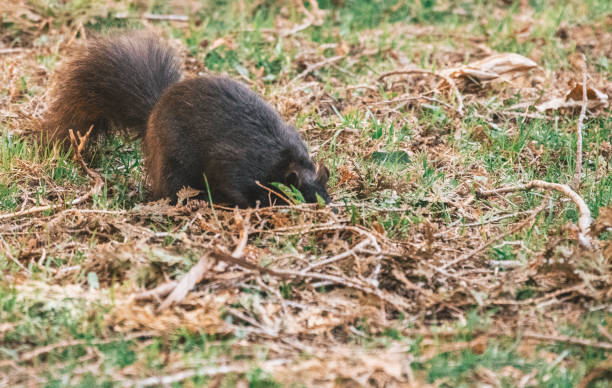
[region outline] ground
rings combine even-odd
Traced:
[[[607,0],[523,1],[344,0],[294,1],[78,1],[26,0],[0,3],[0,386],[376,386],[495,386],[608,387],[612,379],[612,173],[612,122],[608,98],[612,93],[612,3]],[[181,55],[187,77],[219,72],[241,81],[266,98],[304,137],[314,158],[330,167],[332,206],[305,205],[289,190],[290,205],[264,209],[234,210],[192,199],[190,190],[183,192],[178,205],[150,201],[139,141],[122,135],[83,141],[83,154],[41,144],[35,130],[50,101],[55,71],[87,37],[130,28],[149,28],[169,40]]]

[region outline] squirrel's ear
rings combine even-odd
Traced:
[[[293,169],[289,170],[288,170],[285,176],[285,179],[283,183],[288,186],[292,186],[296,187],[296,188],[300,186],[300,179],[299,175],[297,171]]]
[[[318,166],[317,171],[317,178],[316,176],[317,182],[318,182],[324,185],[326,184],[329,178],[330,172],[328,168],[321,162]]]

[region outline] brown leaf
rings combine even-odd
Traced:
[[[612,230],[612,206],[607,207],[599,209],[599,215],[593,225],[593,230],[596,234],[600,234],[609,229]]]
[[[227,46],[228,49],[233,49],[235,45],[233,39],[230,37],[223,37],[213,41],[213,42],[207,50],[212,51],[219,47],[223,46],[223,45]]]
[[[468,82],[481,81],[488,81],[496,79],[506,74],[520,72],[524,72],[537,67],[536,63],[530,59],[515,53],[506,53],[493,55],[481,60],[456,68],[447,69],[440,72],[444,75],[467,84]],[[441,83],[441,87],[449,87],[444,79]],[[458,87],[462,83],[458,83]]]
[[[376,221],[375,220],[372,224],[372,228],[378,232],[379,234],[384,235],[385,235],[385,230],[383,226],[379,223]]]
[[[579,101],[583,101],[583,87],[582,83],[577,83],[573,80],[570,80],[569,84],[570,88],[565,97],[566,101],[572,100]],[[592,87],[587,87],[587,100],[598,100],[604,103],[608,101],[608,96],[600,91]]]
[[[177,194],[177,202],[178,204],[182,204],[187,200],[191,198],[193,198],[197,196],[201,193],[201,191],[194,189],[190,187],[182,187]]]
[[[583,88],[582,83],[578,83],[573,80],[569,81],[569,90],[565,93],[564,97],[553,98],[543,103],[536,106],[536,109],[541,112],[549,110],[557,110],[563,108],[573,108],[582,106],[583,92]],[[587,86],[587,108],[593,108],[607,105],[608,101],[608,96],[594,87]]]

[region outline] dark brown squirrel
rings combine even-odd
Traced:
[[[143,140],[145,167],[154,198],[169,197],[176,202],[178,190],[186,186],[203,191],[202,198],[208,199],[208,188],[213,202],[242,207],[269,206],[279,199],[256,183],[274,189],[270,183],[278,182],[298,188],[307,202],[317,202],[317,194],[328,204],[330,200],[327,190],[328,170],[323,164],[316,168],[308,154],[306,146],[294,127],[284,122],[276,111],[261,98],[243,84],[225,77],[209,76],[182,80],[180,65],[173,50],[156,36],[145,32],[133,32],[127,34],[90,40],[82,50],[77,51],[59,71],[53,102],[42,120],[46,140],[67,143],[70,129],[84,133],[93,125],[93,134],[98,135],[114,129],[130,131]]]

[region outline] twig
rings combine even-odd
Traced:
[[[505,111],[497,111],[493,113],[496,115],[501,115],[510,116],[518,119],[521,118],[526,119],[524,118],[529,118],[543,120],[550,120],[551,118],[545,115],[543,115],[535,113],[517,112],[507,110]]]
[[[440,269],[444,270],[459,263],[468,259],[478,254],[483,251],[488,247],[498,241],[508,236],[517,232],[523,228],[532,217],[525,219],[525,221],[520,223],[498,235],[474,249],[443,265]]]
[[[118,13],[114,15],[116,19],[141,19],[157,21],[166,21],[185,22],[189,22],[189,17],[185,15],[165,14],[166,15],[161,14],[157,14],[145,13],[139,16],[131,16],[127,13]]]
[[[0,49],[0,55],[9,54],[19,53],[25,51],[25,49],[23,48],[3,48],[5,49]]]
[[[576,168],[572,186],[575,190],[579,190],[582,173],[582,163],[583,155],[582,157],[583,141],[583,123],[586,115],[587,99],[587,80],[586,57],[581,53],[582,58],[583,70],[583,82],[582,86],[583,96],[581,110],[578,121],[577,128],[577,138],[576,161]]]
[[[174,288],[156,310],[160,312],[164,310],[174,303],[178,303],[186,297],[188,293],[197,283],[201,281],[205,274],[211,268],[214,263],[208,256],[203,256],[183,277],[178,283],[174,282]]]
[[[225,261],[235,265],[261,273],[285,279],[294,280],[292,279],[307,278],[328,281],[333,283],[360,290],[368,294],[373,295],[395,307],[399,311],[407,310],[408,306],[403,300],[399,299],[395,300],[379,289],[369,284],[365,284],[354,280],[332,275],[314,272],[302,272],[286,270],[273,269],[259,266],[258,264],[252,263],[242,258],[236,258],[223,251],[219,246],[213,254],[217,259]]]
[[[314,263],[305,268],[301,273],[306,273],[310,271],[315,268],[323,266],[338,261],[360,252],[368,245],[372,245],[377,253],[381,253],[381,249],[377,242],[375,237],[370,233],[364,232],[366,231],[359,230],[360,233],[367,235],[367,238],[357,244],[352,248],[346,251],[327,259],[320,261]]]
[[[422,98],[426,100],[440,104],[457,113],[461,115],[462,115],[462,111],[461,111],[450,104],[447,103],[433,97],[424,96],[423,94]]]
[[[593,221],[590,210],[583,199],[573,190],[566,184],[553,183],[539,180],[534,180],[525,184],[492,190],[477,190],[477,196],[486,197],[494,195],[519,191],[529,190],[533,188],[542,188],[542,189],[559,191],[569,197],[576,205],[580,214],[578,221],[578,226],[579,230],[578,235],[578,242],[584,247],[589,250],[593,250],[596,248],[587,234],[588,234],[590,226]]]
[[[158,376],[146,378],[139,380],[129,380],[121,382],[121,386],[126,387],[137,387],[160,386],[169,386],[175,383],[197,376],[210,376],[223,375],[231,373],[244,373],[253,368],[251,364],[244,364],[219,366],[208,366],[187,370],[173,374],[164,376]],[[265,368],[279,366],[286,364],[288,360],[282,359],[275,359],[266,361],[260,364]]]
[[[555,298],[560,295],[569,293],[583,289],[585,286],[583,282],[579,284],[565,288],[549,293],[537,298],[533,298],[522,300],[502,300],[496,299],[491,301],[492,304],[499,305],[537,305],[545,301]]]
[[[454,260],[443,265],[440,269],[444,270],[460,262],[468,259],[477,254],[481,252],[491,245],[507,236],[515,233],[522,229],[525,225],[535,218],[535,216],[547,206],[545,199],[542,205],[537,208],[538,209],[533,210],[531,216],[527,218],[522,222],[518,224],[486,242],[481,245],[475,249],[462,255]]]
[[[294,205],[288,198],[276,191],[262,184],[258,181],[255,181],[255,184],[264,189],[268,191],[268,192],[277,196],[280,198],[290,206]]]
[[[232,315],[238,318],[261,330],[262,332],[271,337],[278,337],[278,333],[274,331],[270,330],[262,325],[254,319],[243,314],[239,311],[231,307],[227,307],[226,310],[228,312]]]
[[[604,361],[602,366],[598,366],[590,370],[588,374],[581,379],[576,388],[587,388],[592,387],[596,384],[591,384],[597,381],[601,378],[607,376],[612,377],[612,368],[609,367],[611,361]],[[610,381],[608,377],[608,382]]]
[[[322,21],[317,22],[317,14],[321,13],[319,6],[316,0],[310,0],[309,2],[311,6],[312,12],[307,9],[304,5],[302,1],[297,2],[298,7],[302,13],[306,16],[306,22],[291,29],[287,31],[281,31],[279,36],[287,37],[308,28],[314,24],[319,26]]]
[[[387,72],[379,76],[378,81],[381,82],[387,77],[392,75],[405,74],[426,74],[435,76],[444,79],[450,86],[456,96],[458,105],[456,109],[459,115],[462,116],[463,114],[463,99],[461,94],[458,88],[452,78],[446,75],[423,69],[398,69],[393,71]]]
[[[52,344],[25,352],[20,355],[18,362],[25,362],[44,354],[48,353],[57,349],[82,345],[102,345],[120,341],[129,341],[140,338],[147,337],[151,337],[155,334],[150,331],[143,331],[129,334],[122,338],[116,338],[101,340],[91,340],[79,339],[63,341]],[[4,360],[0,365],[3,366]]]
[[[10,251],[10,247],[4,240],[0,235],[0,240],[2,243],[5,249],[4,253],[19,267],[27,273],[31,272],[16,258],[12,255]]]
[[[345,55],[339,55],[337,56],[331,57],[317,63],[309,65],[306,69],[295,77],[290,82],[294,82],[304,77],[310,73],[322,67],[335,63],[339,61],[345,57]]]
[[[75,149],[75,154],[74,159],[79,162],[79,163],[84,170],[90,177],[94,179],[94,186],[89,193],[91,197],[92,196],[100,191],[103,185],[103,180],[99,173],[94,170],[89,168],[85,162],[82,156],[81,152],[84,148],[87,141],[95,125],[91,125],[88,131],[82,136],[77,130],[78,142],[75,137],[73,130],[69,130],[70,139],[72,144]]]
[[[518,334],[524,338],[525,338],[543,341],[548,341],[563,342],[571,344],[593,347],[608,350],[612,350],[612,343],[606,342],[600,342],[587,339],[578,338],[566,336],[556,335],[549,335],[532,332],[524,332]],[[504,334],[502,333],[495,333],[498,334]]]
[[[197,369],[188,370],[170,375],[162,376],[156,376],[138,380],[130,380],[121,382],[123,387],[138,387],[161,386],[169,386],[174,383],[180,382],[195,376],[208,376],[223,375],[231,373],[245,373],[250,367],[243,365],[236,366],[228,365],[227,366],[209,367],[201,367]]]
[[[377,90],[375,87],[368,84],[359,84],[357,85],[350,85],[345,88],[346,91],[350,91],[358,89],[367,89],[374,92],[378,92],[378,88]]]
[[[306,22],[291,29],[290,30],[282,31],[278,34],[282,37],[287,37],[291,35],[295,34],[308,28],[312,25],[314,19],[310,18],[306,21]]]
[[[141,300],[156,299],[166,296],[174,290],[179,283],[175,281],[171,281],[160,285],[153,289],[144,291],[136,294],[132,294],[130,298],[137,301]]]
[[[516,333],[508,333],[508,332],[492,328],[487,331],[478,333],[478,334],[490,337],[497,337],[501,336],[514,337],[520,337],[539,341],[554,342],[563,342],[576,345],[588,346],[608,350],[612,350],[612,343],[608,342],[600,342],[587,339],[557,335],[549,335],[526,331],[522,332],[518,329]],[[401,334],[413,336],[421,336],[429,338],[448,337],[454,337],[460,334],[456,331],[446,331],[432,332],[428,330],[412,329],[403,329]]]
[[[500,215],[502,216],[493,217],[490,219],[472,223],[462,224],[457,223],[456,226],[463,227],[475,227],[498,222],[505,219],[517,217],[523,215],[530,214],[534,212],[534,210],[530,210],[526,211],[523,211],[510,214]],[[433,235],[437,237],[443,233],[441,232]],[[454,224],[450,226],[455,226]]]

